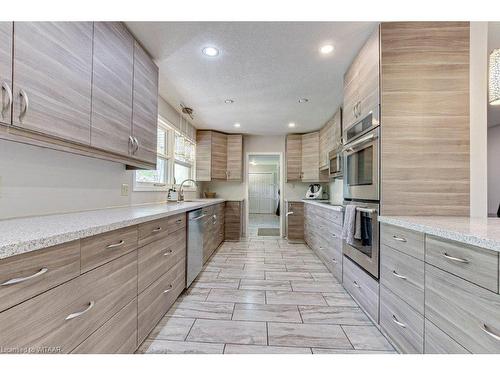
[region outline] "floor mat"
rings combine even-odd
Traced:
[[[278,228],[258,228],[258,232],[257,235],[260,236],[279,236],[280,234],[280,229]]]

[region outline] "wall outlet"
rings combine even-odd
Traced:
[[[129,184],[122,184],[121,187],[121,196],[128,196],[129,194]]]

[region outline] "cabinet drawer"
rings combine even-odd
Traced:
[[[81,272],[84,273],[92,269],[104,264],[125,254],[137,249],[138,243],[137,226],[131,226],[94,236],[82,239],[81,242]]]
[[[71,353],[84,354],[130,354],[134,353],[137,346],[137,300],[136,298],[122,309],[75,349]]]
[[[342,282],[342,265],[343,259],[342,252],[341,248],[333,247],[332,248],[318,251],[318,254],[322,261],[332,274],[332,275],[336,277],[338,281]]]
[[[344,287],[364,309],[377,324],[379,320],[379,284],[376,280],[372,278],[363,270],[348,258],[344,256],[343,259],[343,283]]]
[[[495,292],[498,292],[498,252],[488,250],[441,239],[428,235],[426,238],[426,262],[451,273]]]
[[[138,227],[138,245],[143,246],[157,240],[167,237],[169,232],[169,225],[168,218],[165,218],[140,224]]]
[[[500,295],[459,278],[437,268],[431,265],[425,264],[426,275],[425,280],[425,317],[466,349],[473,353],[500,353]]]
[[[381,243],[398,250],[404,253],[424,261],[424,234],[422,233],[382,223],[381,227],[381,236],[380,234]]]
[[[388,290],[385,286],[381,286],[380,291],[380,325],[400,350],[402,353],[423,353],[424,317],[413,309],[400,298]]]
[[[41,293],[66,281],[76,277],[80,274],[80,241],[76,241],[69,243],[49,248],[19,255],[0,260],[0,312]]]
[[[425,333],[424,354],[470,354],[467,350],[442,331],[431,322],[425,318]]]
[[[158,321],[162,318],[172,305],[183,290],[185,286],[185,259],[181,259],[177,264],[140,294],[138,298],[138,343],[142,342],[156,325]]]
[[[184,214],[175,215],[175,216],[168,217],[168,232],[169,234],[186,227],[186,214],[182,213]]]
[[[137,252],[132,252],[27,301],[10,309],[0,313],[0,346],[7,348],[15,348],[21,350],[29,348],[36,351],[46,348],[57,348],[64,353],[70,352],[126,305],[137,296]]]
[[[139,294],[148,286],[166,272],[180,260],[186,256],[186,231],[181,229],[167,236],[167,238],[155,241],[139,249],[138,254],[138,286]]]
[[[398,296],[415,309],[422,315],[424,312],[424,262],[393,249],[385,245],[381,245],[380,278],[380,282]]]

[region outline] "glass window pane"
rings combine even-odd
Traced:
[[[174,167],[174,172],[175,184],[179,184],[186,179],[191,178],[191,168],[185,166],[175,162]],[[192,186],[191,182],[185,184],[185,186]]]
[[[157,170],[140,170],[136,171],[136,180],[138,183],[165,184],[167,183],[166,176],[167,178],[166,169],[166,159],[157,158]]]
[[[164,155],[167,153],[166,138],[166,131],[161,128],[158,128],[157,139],[157,152]]]

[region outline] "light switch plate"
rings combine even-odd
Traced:
[[[129,194],[129,185],[127,184],[122,184],[121,187],[121,196],[128,196]]]

